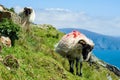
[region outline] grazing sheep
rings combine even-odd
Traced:
[[[77,31],[74,31],[70,33],[65,35],[59,42],[56,48],[55,47],[56,52],[63,56],[63,57],[67,57],[69,61],[70,67],[70,72],[73,73],[74,73],[74,64],[76,59],[76,75],[77,75],[81,76],[82,74],[81,70],[82,66],[83,59],[84,61],[88,61],[90,57],[92,49],[93,49],[94,45],[95,44],[91,41],[93,40],[88,39],[86,36],[81,33]],[[79,67],[78,66],[79,62],[80,63],[80,67]],[[80,73],[79,71],[78,73],[79,69],[80,68]]]
[[[21,18],[21,22],[22,26],[26,28],[26,30],[30,31],[29,30],[30,23],[34,22],[35,17],[35,13],[33,9],[29,7],[25,7],[19,14],[19,15]]]
[[[11,47],[11,41],[9,37],[1,36],[0,40],[0,44],[1,42],[4,46]]]

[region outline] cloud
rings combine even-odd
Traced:
[[[19,13],[23,8],[20,6],[15,6],[14,8],[16,13]]]
[[[41,11],[37,12],[36,16],[39,16],[36,18],[36,22],[39,23],[50,23],[54,25],[56,25],[57,28],[68,27],[72,27],[76,26],[76,24],[84,22],[90,18],[83,12],[78,12],[80,13],[73,12],[67,9],[63,9],[57,8],[53,9],[55,8],[51,8],[49,9],[39,10]]]
[[[83,11],[82,12],[78,12],[72,11],[68,9],[54,8],[47,8],[45,9],[41,9],[37,10],[37,9],[35,10],[36,14],[36,16],[35,23],[40,24],[51,24],[57,28],[59,29],[60,28],[79,28],[88,30],[102,34],[116,36],[120,36],[120,17],[116,16],[118,17],[113,17],[97,16],[92,16],[87,13]],[[17,12],[21,10],[22,8],[18,6],[16,7],[15,8],[15,9]]]

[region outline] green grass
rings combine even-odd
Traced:
[[[8,70],[1,62],[0,65],[0,80],[107,80],[107,78],[106,76],[108,72],[114,80],[118,80],[119,78],[111,72],[104,68],[99,65],[98,64],[99,69],[95,68],[97,67],[93,65],[91,67],[86,61],[83,65],[83,76],[81,77],[74,75],[69,72],[69,67],[67,59],[66,59],[62,57],[58,54],[54,52],[54,46],[60,39],[64,34],[58,31],[54,28],[51,25],[50,27],[46,29],[46,28],[31,27],[31,31],[28,33],[27,33],[23,30],[21,31],[19,37],[20,35],[19,40],[17,40],[14,47],[9,48],[3,47],[2,51],[0,54],[3,58],[6,56],[11,54],[12,55],[18,60],[20,66],[19,67],[17,70]],[[59,34],[59,38],[58,36]]]

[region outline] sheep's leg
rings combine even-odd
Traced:
[[[76,59],[76,75],[79,75],[78,71],[78,67],[79,59]]]
[[[70,72],[73,73],[74,73],[74,60],[69,60],[70,68]]]
[[[76,75],[82,76],[82,61],[81,63],[80,59],[76,59]],[[78,67],[80,61],[80,72],[77,70],[79,70]]]
[[[82,76],[82,62],[80,62],[80,72],[79,76]]]

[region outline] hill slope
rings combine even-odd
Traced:
[[[120,50],[120,38],[109,36],[103,35],[96,33],[81,29],[67,28],[62,28],[64,29],[59,29],[61,32],[68,33],[72,31],[73,30],[77,30],[83,33],[93,40],[95,44],[95,49],[98,50]]]
[[[37,25],[32,25],[31,27],[31,31],[27,33],[23,30],[20,33],[20,35],[19,40],[17,40],[14,47],[9,48],[3,47],[2,51],[0,55],[4,58],[6,57],[4,56],[10,55],[14,56],[18,61],[20,66],[19,67],[17,70],[8,70],[1,62],[0,65],[0,80],[108,80],[108,77],[106,76],[110,75],[113,80],[118,80],[119,78],[112,72],[98,64],[90,66],[87,62],[84,62],[83,67],[83,76],[81,77],[71,74],[68,70],[69,70],[69,65],[67,60],[56,53],[54,51],[54,46],[60,39],[64,34],[55,29],[53,26],[49,25],[41,25],[41,27],[37,27]]]

